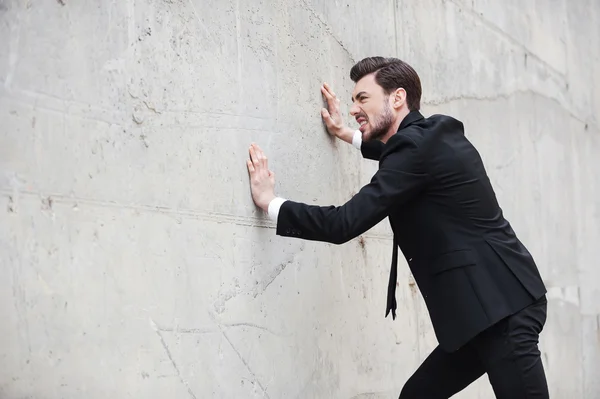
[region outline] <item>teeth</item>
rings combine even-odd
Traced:
[[[362,122],[361,120],[360,126],[362,126],[366,124],[367,122],[363,120]]]

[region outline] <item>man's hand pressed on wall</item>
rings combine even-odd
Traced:
[[[250,160],[247,161],[247,165],[250,176],[250,182],[252,197],[255,204],[267,213],[269,204],[275,197],[274,193],[275,177],[273,172],[268,169],[268,160],[258,145],[252,144],[249,149],[250,156]]]
[[[353,130],[345,125],[340,111],[340,101],[336,96],[331,87],[326,82],[321,86],[321,91],[323,96],[327,102],[328,109],[322,107],[321,115],[324,122],[330,135],[332,135],[346,142],[351,143],[354,134]]]

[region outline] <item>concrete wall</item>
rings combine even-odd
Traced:
[[[276,237],[274,227],[251,203],[245,160],[249,143],[256,140],[267,152],[278,178],[277,193],[292,199],[323,205],[341,204],[369,180],[377,165],[363,160],[351,146],[329,139],[320,120],[320,83],[327,80],[345,100],[353,88],[347,73],[354,62],[368,55],[396,55],[410,62],[420,73],[424,87],[424,114],[448,113],[464,121],[468,136],[480,149],[507,216],[536,257],[550,290],[549,318],[540,342],[553,398],[600,398],[600,280],[598,244],[600,240],[600,128],[600,3],[596,0],[502,0],[288,0],[122,0],[114,1],[0,0],[0,397],[4,399],[121,398],[392,398],[436,343],[424,305],[404,264],[399,270],[399,319],[383,319],[391,240],[387,221],[343,247]],[[484,376],[456,398],[492,398]]]

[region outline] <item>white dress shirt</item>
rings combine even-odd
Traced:
[[[273,221],[277,222],[279,212],[281,205],[287,200],[281,197],[276,197],[269,203],[268,208],[268,215]],[[354,133],[352,141],[352,145],[359,150],[361,149],[362,141],[362,133],[357,129]]]

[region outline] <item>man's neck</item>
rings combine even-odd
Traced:
[[[390,129],[384,137],[383,136],[381,140],[384,144],[395,134],[396,134],[401,124],[404,119],[409,114],[409,110],[402,110],[397,116],[396,120],[395,121],[390,128]]]

